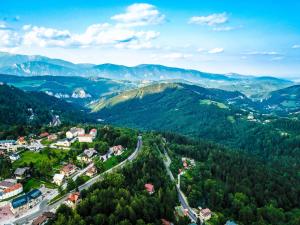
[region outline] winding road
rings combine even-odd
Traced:
[[[126,163],[135,160],[142,146],[142,136],[138,136],[138,138],[137,145],[135,150],[128,158],[117,165],[106,171],[92,178],[82,185],[78,187],[79,191],[81,191],[85,189],[87,189],[95,183],[103,179],[105,174],[108,174],[118,169],[123,168],[126,164]],[[60,206],[68,197],[67,193],[66,196],[61,199],[53,204],[49,205],[48,204],[48,203],[50,199],[48,197],[46,200],[46,198],[41,201],[39,205],[39,209],[38,210],[31,213],[32,214],[25,215],[22,217],[17,219],[12,223],[18,225],[25,224],[41,215],[45,212],[49,211],[54,210]]]

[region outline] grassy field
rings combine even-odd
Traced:
[[[38,188],[42,187],[41,186],[41,185],[45,185],[45,187],[53,189],[56,188],[56,185],[52,183],[40,180],[34,178],[30,178],[24,185],[23,187],[24,191],[24,192],[28,192],[33,189]]]
[[[207,99],[203,100],[200,100],[200,104],[209,105],[214,105],[218,107],[219,108],[224,109],[228,109],[228,105],[227,107],[224,103],[214,101]]]

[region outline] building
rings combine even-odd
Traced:
[[[80,135],[84,135],[85,134],[85,130],[82,128],[73,127],[68,131],[66,133],[66,138],[71,139],[72,139]]]
[[[28,177],[30,177],[30,168],[28,167],[25,167],[21,168],[17,168],[14,173],[16,179],[18,180],[22,180]]]
[[[87,170],[86,175],[90,177],[92,177],[97,174],[97,168],[94,166],[93,166]]]
[[[14,184],[3,189],[1,190],[0,188],[0,199],[5,199],[10,198],[19,194],[23,192],[23,185],[21,183],[18,183]]]
[[[232,221],[228,220],[225,225],[238,225],[233,221]]]
[[[76,166],[72,164],[68,164],[64,166],[63,167],[60,171],[60,174],[62,174],[67,177],[70,176],[76,172]]]
[[[61,186],[63,183],[65,179],[65,176],[62,174],[55,174],[53,178],[53,183],[54,183],[59,186]]]
[[[10,206],[9,204],[3,204],[1,205],[0,206],[0,222],[3,221],[7,220],[14,217],[13,216],[13,215],[11,211]]]
[[[124,147],[123,149],[122,145],[116,145],[118,146],[114,146],[110,148],[110,151],[115,155],[121,155],[123,153]]]
[[[95,129],[91,129],[89,133],[93,138],[96,138],[97,134],[97,129],[93,128]]]
[[[70,147],[71,145],[74,141],[74,139],[69,139],[65,138],[65,139],[58,140],[55,144],[56,146],[63,147]]]
[[[13,179],[6,179],[0,182],[0,189],[4,189],[12,186],[17,183],[17,181]]]
[[[78,192],[74,192],[76,193],[71,193],[68,197],[68,198],[65,202],[66,205],[74,209],[76,206],[80,201],[80,193]]]
[[[206,208],[204,209],[200,209],[200,214],[199,212],[200,219],[205,220],[205,221],[210,219],[212,215],[212,211],[211,213],[210,209]]]
[[[62,125],[61,124],[60,118],[59,115],[56,115],[52,117],[52,120],[49,125],[53,127],[58,126]]]
[[[47,223],[50,219],[54,219],[55,218],[55,214],[51,212],[44,212],[43,214],[34,220],[33,219],[32,225],[43,225]]]
[[[78,138],[77,136],[79,142],[82,143],[92,143],[94,138],[92,135],[88,134],[80,134],[82,135],[78,135]]]
[[[188,210],[184,208],[181,206],[176,206],[175,208],[175,212],[176,216],[183,217],[188,216]]]
[[[25,137],[21,136],[23,137],[19,137],[16,143],[19,145],[26,145],[27,144],[27,140],[26,142]]]
[[[17,144],[18,143],[14,140],[0,140],[0,150],[3,150],[9,152],[13,152],[17,151],[17,150],[19,146],[15,144]]]
[[[84,150],[84,152],[78,156],[77,155],[77,160],[87,163],[93,162],[92,161],[93,156],[97,155],[98,152],[95,149],[91,148],[89,149]]]
[[[55,141],[59,138],[58,137],[56,134],[52,134],[47,137],[48,139],[48,141]]]
[[[35,189],[26,194],[17,198],[13,199],[11,203],[11,210],[14,215],[19,215],[34,207],[35,206],[41,201],[42,195],[41,191],[37,189]]]
[[[48,132],[44,132],[39,135],[40,138],[44,138],[49,136],[49,133]]]
[[[149,194],[153,194],[155,192],[154,187],[154,185],[150,183],[145,184],[144,186],[146,190]]]
[[[12,162],[16,161],[16,160],[20,159],[20,158],[19,154],[15,153],[14,153],[9,156],[9,157]]]

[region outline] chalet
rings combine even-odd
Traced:
[[[26,194],[17,198],[13,199],[11,203],[11,210],[14,215],[18,215],[25,212],[30,209],[37,205],[39,201],[40,203],[42,196],[41,190],[35,189]]]
[[[9,156],[9,157],[12,162],[16,161],[16,160],[20,159],[20,158],[19,154],[15,153],[14,153]]]
[[[76,166],[72,164],[68,164],[64,166],[63,167],[60,171],[60,174],[62,174],[67,177],[70,176],[76,172]]]
[[[123,153],[124,147],[123,149],[122,145],[116,145],[118,146],[114,146],[110,148],[110,151],[115,155],[121,155]]]
[[[66,205],[74,209],[76,206],[80,201],[80,193],[78,192],[74,192],[76,193],[71,193],[68,197],[68,198],[65,202]]]
[[[212,211],[211,213],[210,209],[206,208],[204,209],[200,209],[200,214],[199,212],[200,219],[204,220],[205,221],[210,219],[212,215]]]
[[[146,190],[150,195],[154,193],[155,191],[154,189],[154,185],[150,183],[145,184],[144,186]]]
[[[92,177],[97,174],[97,168],[94,166],[93,166],[87,170],[86,175],[90,177]]]
[[[53,183],[54,183],[59,186],[61,186],[63,183],[65,179],[65,175],[61,174],[55,174],[53,178]]]

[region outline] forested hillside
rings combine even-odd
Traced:
[[[2,84],[0,87],[0,122],[1,126],[24,125],[34,125],[49,124],[52,119],[52,115],[59,115],[62,121],[69,121],[78,122],[91,121],[88,116],[84,109],[77,106],[76,107],[71,104],[59,99],[52,97],[40,92],[25,92],[15,87]]]
[[[259,111],[259,107],[239,92],[230,92],[214,89],[207,89],[192,85],[174,84],[165,84],[163,85],[155,85],[127,92],[112,98],[108,101],[100,103],[94,107],[98,112],[99,117],[110,123],[143,129],[150,130],[171,131],[187,135],[195,139],[207,139],[233,148],[242,150],[258,156],[262,159],[268,161],[277,161],[283,165],[293,165],[295,169],[299,167],[300,154],[299,149],[300,138],[297,133],[297,121],[293,121],[289,119],[282,120],[275,116],[262,115]]]
[[[247,154],[224,148],[214,144],[201,141],[193,141],[178,135],[170,134],[164,134],[168,142],[167,148],[172,160],[172,165],[173,173],[177,174],[179,169],[183,168],[181,157],[189,157],[196,160],[196,166],[187,171],[181,178],[181,188],[187,196],[192,207],[208,207],[214,212],[214,216],[209,222],[209,224],[217,225],[223,225],[228,220],[234,220],[240,225],[254,225],[258,224],[263,225],[296,225],[300,224],[300,179],[299,174],[294,170],[284,170],[276,164],[267,165],[258,158]]]

